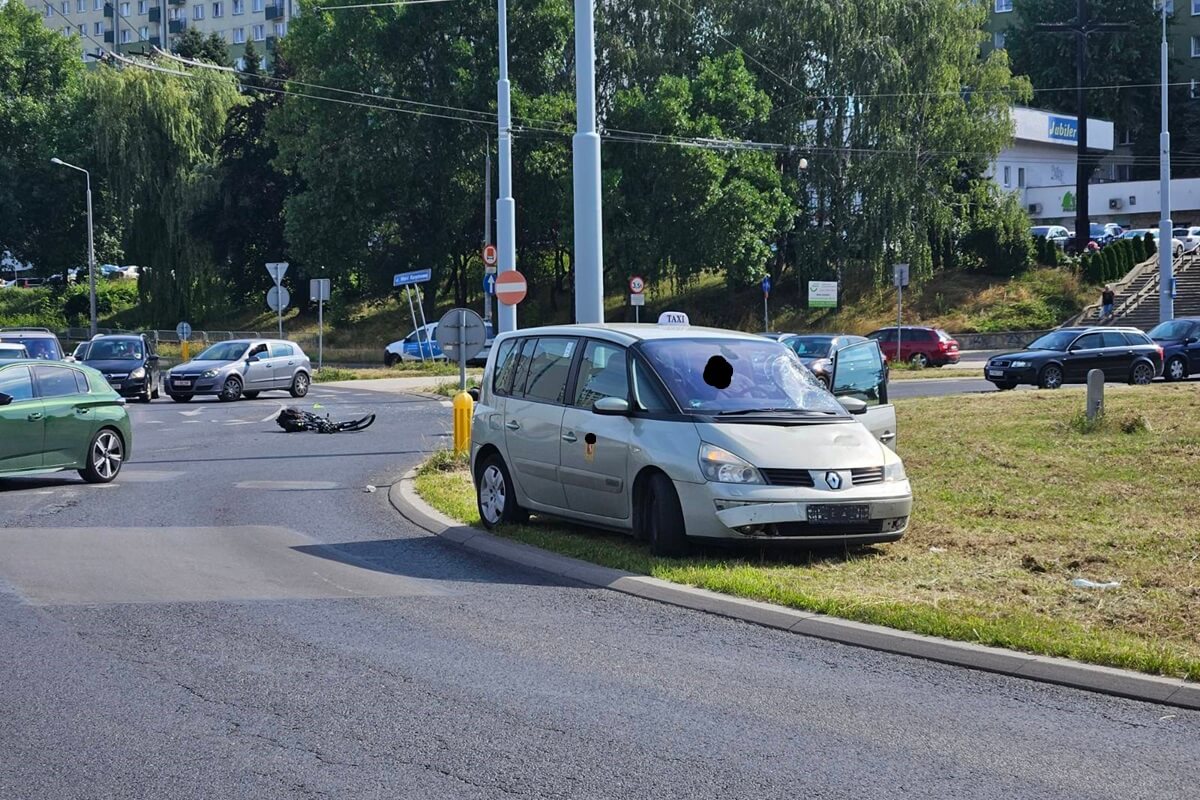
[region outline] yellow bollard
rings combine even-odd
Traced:
[[[453,435],[455,455],[464,455],[469,452],[474,401],[469,393],[464,391],[457,394],[453,400],[454,430]]]
[[[189,341],[185,339],[181,342],[181,363],[189,361]]]

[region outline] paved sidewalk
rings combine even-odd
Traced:
[[[340,381],[314,384],[315,387],[330,387],[344,389],[352,389],[386,393],[409,393],[418,392],[445,383],[456,383],[459,379],[459,375],[442,375],[438,376],[404,377]],[[476,369],[467,371],[468,378],[481,378],[482,372]]]

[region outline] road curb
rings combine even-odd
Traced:
[[[677,606],[710,613],[768,627],[845,644],[1142,701],[1200,710],[1200,684],[1056,658],[944,639],[734,597],[598,565],[503,538],[456,521],[428,505],[415,493],[415,468],[390,487],[388,498],[393,507],[412,523],[467,550],[571,580]]]

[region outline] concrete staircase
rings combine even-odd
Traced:
[[[1099,321],[1100,307],[1098,302],[1084,309],[1082,313],[1067,324],[1093,324],[1136,327],[1147,331],[1159,322],[1158,296],[1159,284],[1157,256],[1134,268],[1125,278],[1114,284],[1115,293],[1114,316],[1110,320]],[[1173,267],[1177,290],[1174,307],[1175,317],[1200,316],[1200,253],[1184,255],[1174,261]]]

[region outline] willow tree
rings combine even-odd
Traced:
[[[127,260],[143,267],[139,288],[147,315],[155,325],[171,324],[185,317],[200,321],[211,315],[222,299],[220,277],[214,267],[210,248],[195,223],[195,214],[213,196],[218,147],[231,109],[243,101],[229,76],[202,70],[178,74],[133,67],[102,66],[86,76],[86,103],[99,169],[111,189],[113,200],[125,219],[124,250]]]

